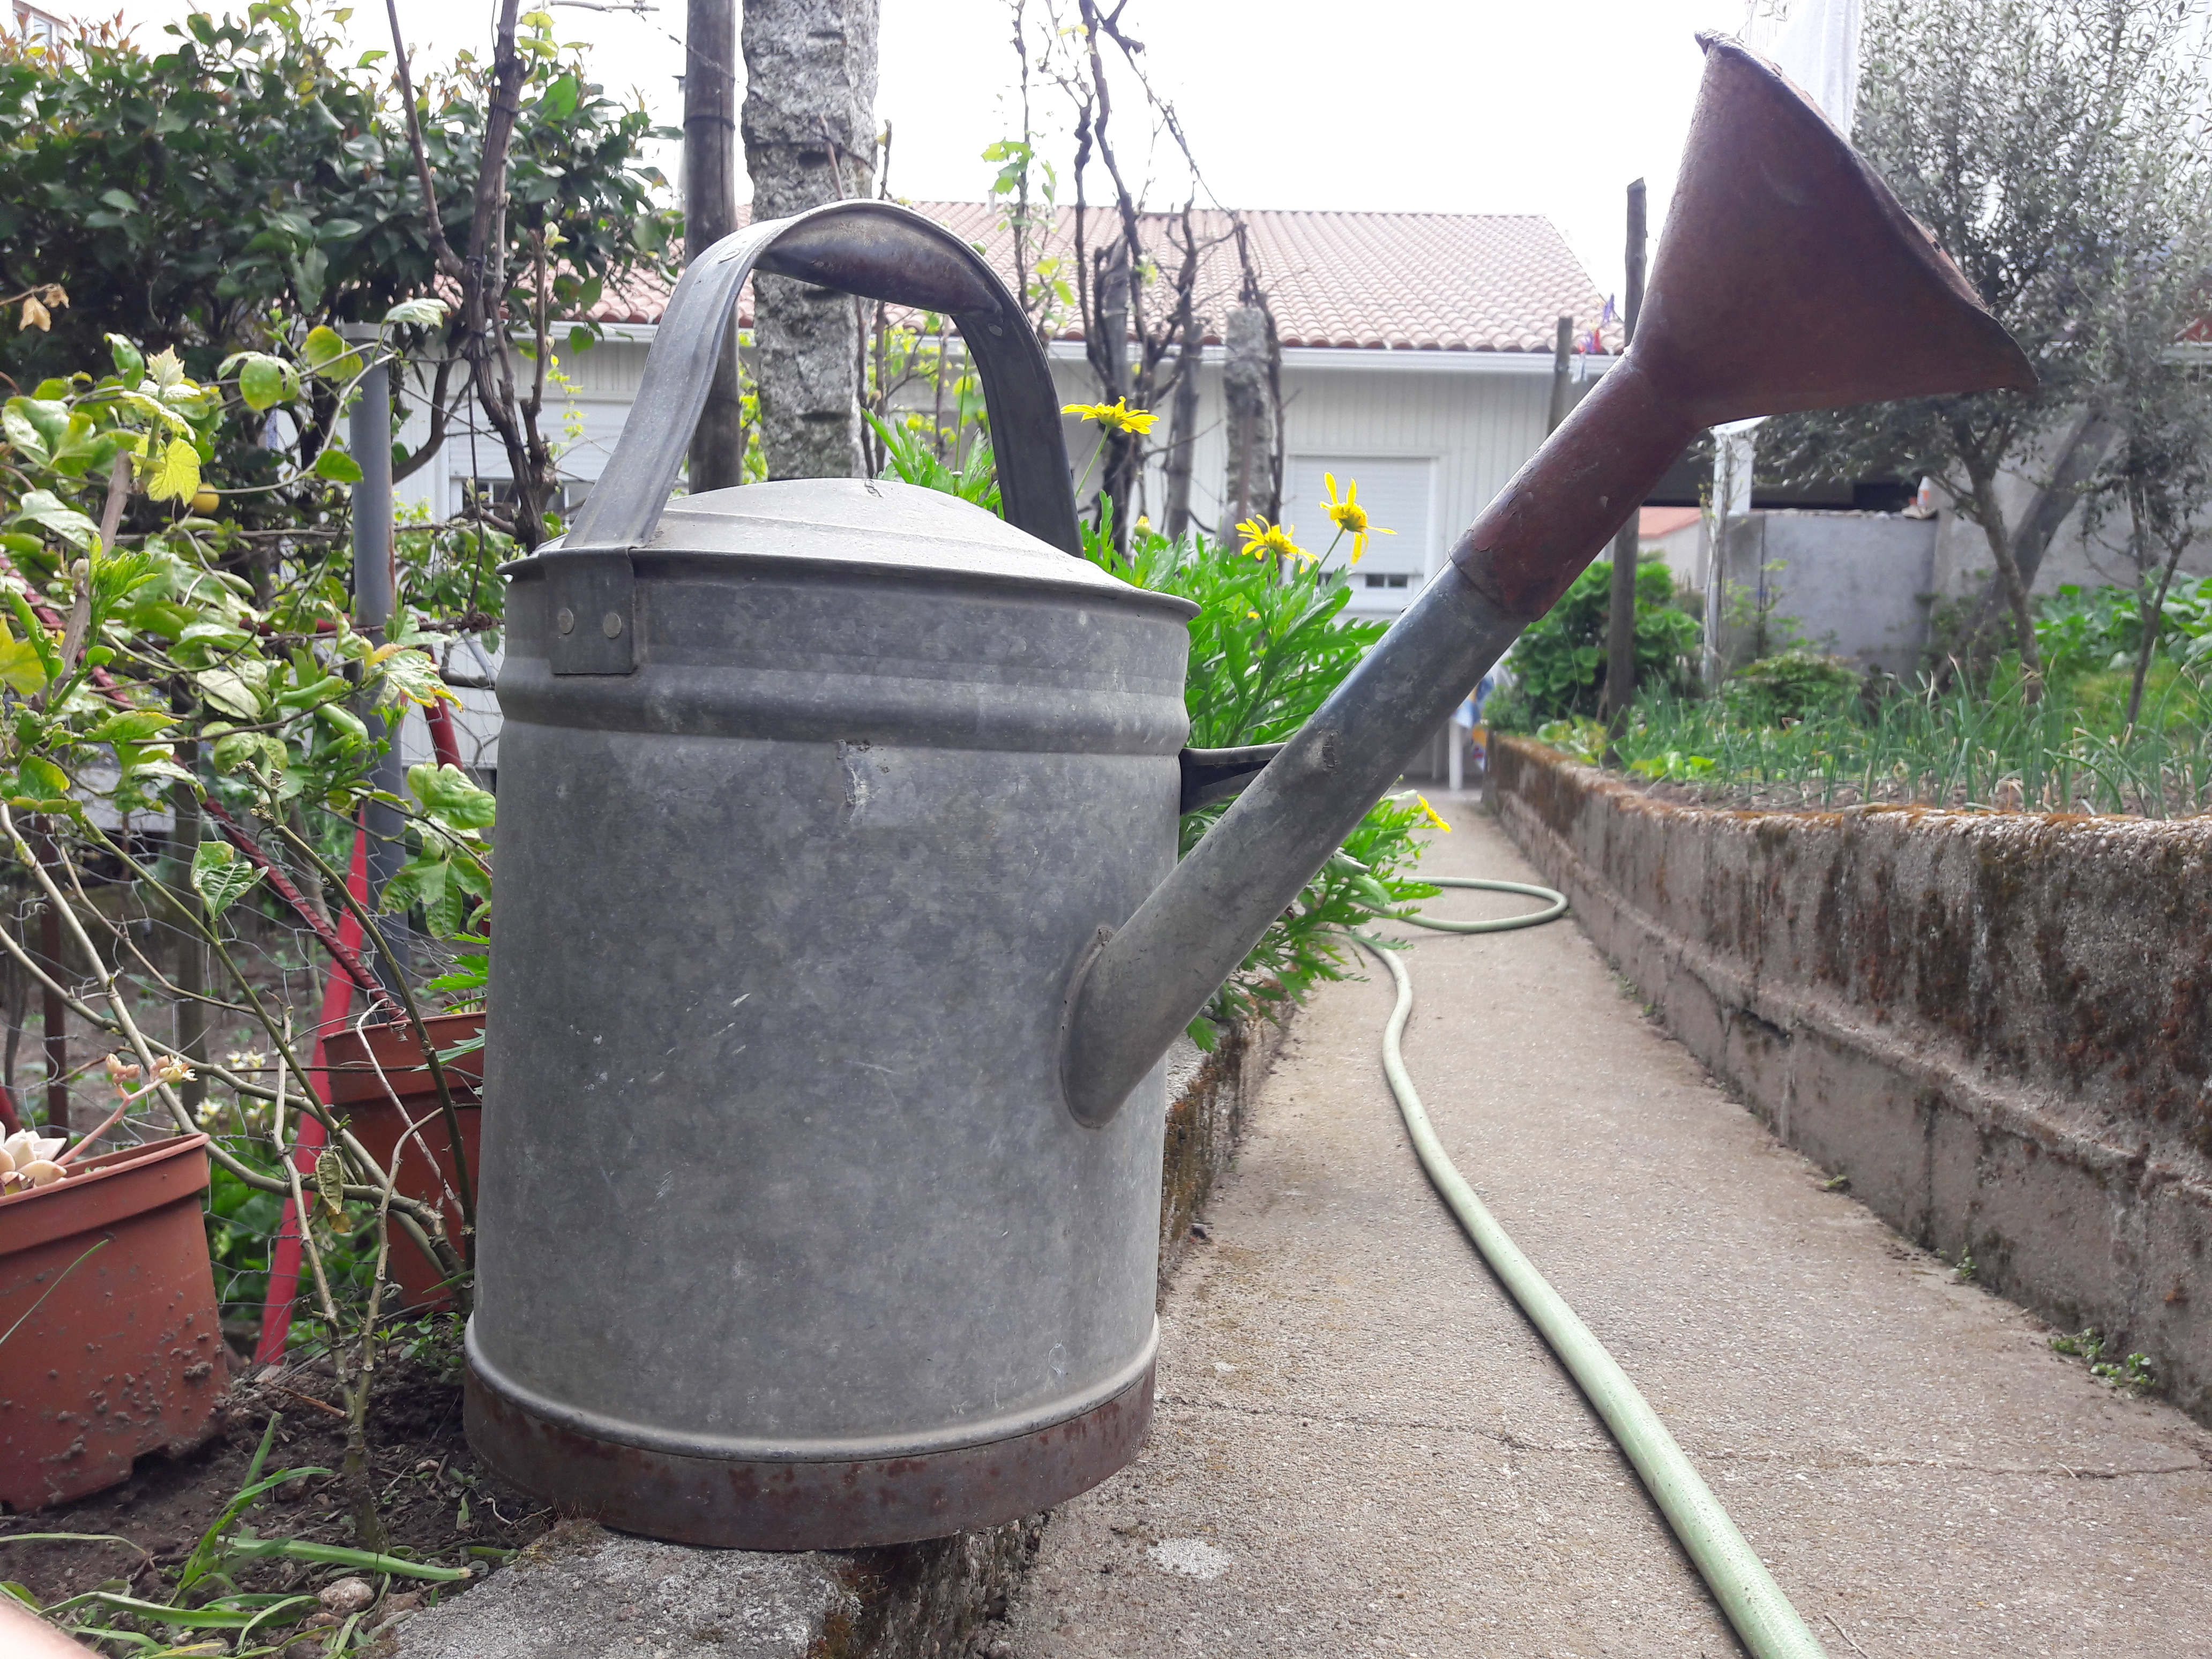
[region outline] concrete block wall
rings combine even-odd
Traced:
[[[1905,678],[1917,668],[1927,641],[1937,521],[1885,514],[1764,509],[1729,523],[1716,573],[1724,585],[1707,611],[1715,623],[1713,646],[1729,667],[1784,649],[1791,623],[1804,643]]]
[[[1850,1182],[1850,1190],[1905,1235],[1950,1257],[1970,1252],[1980,1281],[2073,1331],[2094,1324],[2123,1351],[2148,1352],[2171,1398],[2201,1420],[2212,1421],[2212,818],[2169,822],[1867,807],[1839,812],[1749,812],[1672,805],[1524,739],[1495,743],[1489,797],[1504,826],[1549,882],[1568,893],[1581,925],[1690,1049],[1788,1142]]]

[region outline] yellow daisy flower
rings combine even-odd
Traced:
[[[1428,823],[1437,829],[1450,834],[1452,827],[1433,807],[1425,796],[1417,794],[1416,799],[1420,810]]]
[[[1245,538],[1241,551],[1258,559],[1271,556],[1296,557],[1310,562],[1312,556],[1293,541],[1294,526],[1271,524],[1255,516],[1237,526],[1237,532]]]
[[[1338,487],[1333,473],[1324,473],[1327,495],[1324,509],[1337,526],[1339,539],[1347,533],[1353,538],[1352,550],[1347,567],[1355,566],[1363,556],[1370,534],[1395,534],[1394,530],[1372,526],[1366,509],[1357,502],[1357,480],[1349,480],[1341,500],[1337,496]]]
[[[1062,413],[1096,422],[1109,429],[1141,434],[1148,434],[1158,416],[1154,411],[1128,409],[1124,397],[1109,404],[1102,403],[1091,404],[1073,404],[1063,406]]]

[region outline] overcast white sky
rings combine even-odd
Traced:
[[[1225,205],[1251,208],[1540,212],[1553,219],[1605,292],[1620,288],[1624,187],[1638,175],[1649,180],[1655,241],[1702,64],[1694,32],[1742,27],[1748,0],[1590,0],[1576,7],[1468,0],[1130,0],[1123,24],[1145,46],[1153,83],[1176,103],[1211,188]],[[882,71],[877,115],[894,125],[891,189],[907,198],[980,198],[993,170],[978,158],[984,145],[1018,129],[1007,0],[882,0]],[[684,0],[661,0],[646,15],[597,11],[555,3],[561,38],[589,43],[597,76],[613,93],[641,92],[664,120],[677,119]],[[489,42],[491,0],[399,0],[412,50],[437,58]],[[381,0],[359,0],[349,31],[365,47],[388,44]],[[137,0],[128,9],[149,21],[179,15],[185,0]]]

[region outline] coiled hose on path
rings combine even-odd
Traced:
[[[1510,1238],[1452,1163],[1433,1130],[1404,1061],[1401,1042],[1414,1001],[1411,980],[1398,951],[1362,933],[1352,937],[1388,968],[1396,986],[1396,1001],[1383,1037],[1384,1069],[1413,1146],[1427,1174],[1491,1268],[1568,1370],[1629,1459],[1753,1659],[1825,1659],[1824,1650],[1656,1414],[1613,1357]],[[1425,876],[1422,879],[1438,886],[1511,894],[1548,901],[1543,910],[1488,920],[1455,922],[1412,916],[1399,918],[1415,927],[1455,933],[1489,933],[1550,922],[1566,914],[1567,900],[1552,889],[1505,881]]]

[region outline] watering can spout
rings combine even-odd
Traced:
[[[1698,430],[1729,420],[1886,399],[2035,386],[2030,365],[1965,278],[1814,106],[1771,65],[1732,40],[1706,34],[1705,77],[1634,344],[1460,539],[1445,567],[1313,718],[1258,773],[1205,838],[1121,927],[1103,933],[1070,983],[1063,1028],[1062,1084],[1077,1120],[1103,1125],[1421,746],[1527,625],[1544,614],[1601,550]]]

